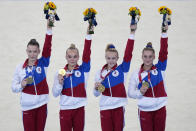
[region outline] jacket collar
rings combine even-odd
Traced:
[[[102,71],[106,69],[107,69],[108,65],[109,64],[106,64],[102,67]],[[115,70],[117,66],[117,64],[113,66],[111,70]]]
[[[24,68],[28,67],[28,60],[30,59],[26,59],[23,65],[23,69]],[[38,62],[38,60],[36,60],[36,63],[35,61],[34,66],[37,66]]]
[[[72,69],[75,70],[79,68],[79,67],[78,63],[77,65],[74,65],[76,66]],[[67,72],[68,70],[68,64],[66,64],[64,68]]]
[[[144,64],[142,64],[140,68],[140,73],[144,72],[144,69],[143,68]],[[156,66],[152,65],[151,69],[149,71],[156,69],[157,69]]]

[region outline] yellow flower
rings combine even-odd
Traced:
[[[50,3],[48,4],[51,9],[56,9],[56,5],[52,2],[48,2]]]
[[[88,8],[82,13],[86,16],[88,13],[89,8],[88,10]]]
[[[137,15],[141,16],[141,12],[139,8],[135,7],[130,7],[129,11],[129,15],[131,11],[135,11]]]
[[[95,14],[97,14],[97,11],[93,8],[87,8],[83,13],[84,16],[88,15],[89,11]]]
[[[136,7],[130,7],[129,11],[132,12],[130,11],[135,11],[136,9]]]
[[[168,15],[171,15],[172,13],[171,9],[167,8],[167,11]]]
[[[97,14],[97,11],[93,8],[89,9],[92,10],[90,11],[96,14]]]
[[[44,10],[48,10],[49,8],[48,4],[46,2],[44,5]]]
[[[139,12],[139,16],[141,16],[141,12],[139,8],[138,10]]]
[[[158,11],[160,14],[162,10],[168,7],[164,6],[161,6],[158,10]]]
[[[165,6],[161,6],[158,10],[159,13],[162,14],[166,14],[167,13],[169,15],[173,14],[172,13],[171,9],[170,9]]]

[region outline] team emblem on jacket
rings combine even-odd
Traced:
[[[80,77],[81,76],[81,72],[79,71],[75,71],[75,75],[76,77]]]
[[[158,75],[158,71],[155,69],[150,72],[154,75]]]
[[[115,78],[116,77],[120,74],[119,73],[116,69],[115,72],[114,70],[112,74]]]
[[[41,67],[37,67],[36,70],[37,73],[40,74],[41,74]]]

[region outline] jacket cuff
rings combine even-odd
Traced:
[[[86,35],[85,39],[88,40],[92,40],[92,35]]]
[[[135,40],[133,39],[135,39],[135,35],[134,34],[130,34],[129,39]]]
[[[162,33],[161,37],[163,38],[167,38],[167,36],[168,38],[167,33]]]
[[[47,34],[48,35],[52,35],[52,29],[47,29],[46,35]]]

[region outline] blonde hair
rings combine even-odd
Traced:
[[[79,51],[77,47],[75,46],[76,45],[72,43],[66,51],[66,55],[67,53],[67,51],[70,50],[76,50],[79,56]]]
[[[143,52],[148,50],[149,51],[153,51],[151,52],[155,53],[155,51],[153,47],[152,48],[152,43],[150,42],[148,42],[146,46],[143,50],[142,52],[143,54]]]
[[[106,46],[105,53],[108,52],[113,52],[117,53],[117,58],[119,56],[118,53],[118,52],[113,44],[109,44]]]

